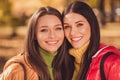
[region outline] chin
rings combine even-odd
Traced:
[[[72,48],[78,49],[76,48],[80,48],[75,46]]]
[[[73,46],[73,48],[78,49],[76,48],[81,48],[81,46]]]

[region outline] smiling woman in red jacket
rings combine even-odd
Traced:
[[[92,9],[86,3],[78,1],[75,1],[67,6],[63,12],[63,16],[64,28],[66,38],[68,41],[68,46],[69,54],[74,57],[73,63],[74,61],[74,67],[69,69],[74,71],[72,80],[101,80],[100,68],[100,64],[101,60],[105,54],[113,53],[109,56],[108,56],[104,63],[104,66],[101,67],[104,68],[105,76],[106,80],[120,80],[120,53],[116,48],[112,46],[108,46],[101,44],[100,43],[100,32],[98,22],[96,17]]]

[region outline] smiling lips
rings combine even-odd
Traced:
[[[47,41],[45,42],[49,45],[55,45],[59,42],[57,40],[55,41]]]
[[[82,36],[78,37],[71,38],[71,41],[76,42],[77,42],[82,39]]]

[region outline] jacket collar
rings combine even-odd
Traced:
[[[119,56],[120,56],[120,52],[116,47],[112,46],[107,46],[103,44],[100,44],[100,45],[99,49],[96,53],[92,58],[98,57],[103,55],[109,52],[111,52]]]

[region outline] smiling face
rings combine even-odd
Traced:
[[[45,50],[51,53],[53,53],[58,50],[58,49],[61,45],[63,42],[64,38],[64,34],[62,24],[60,20],[57,16],[51,15],[45,15],[41,17],[38,19],[38,21],[36,33],[37,40],[40,47]]]
[[[86,42],[90,40],[91,33],[90,30],[90,26],[87,20],[86,19],[86,18],[79,14],[75,13],[67,13],[69,14],[65,15],[64,20],[64,25],[65,35],[67,39],[73,47],[74,48],[81,48]]]

